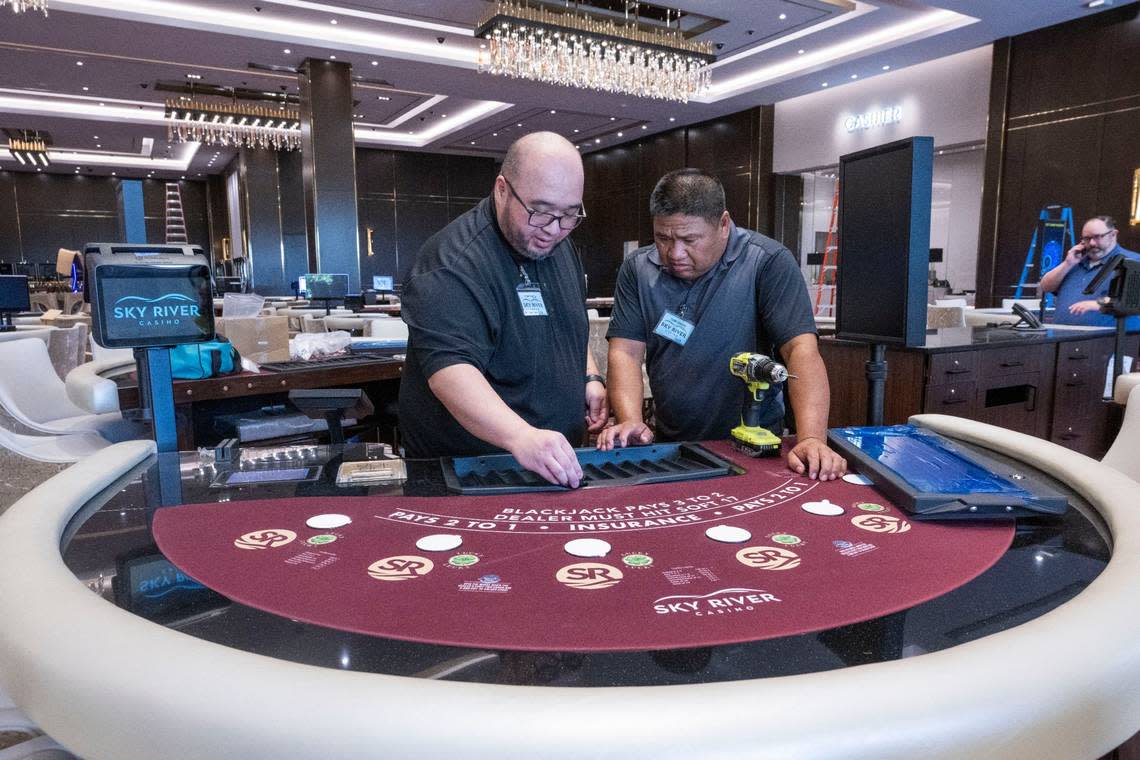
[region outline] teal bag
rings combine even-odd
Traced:
[[[241,371],[240,355],[231,343],[219,336],[216,340],[202,343],[180,345],[170,349],[171,371],[174,379],[203,379]]]

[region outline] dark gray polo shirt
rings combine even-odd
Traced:
[[[740,352],[760,352],[781,361],[776,349],[800,334],[816,332],[812,309],[803,277],[791,252],[774,240],[732,225],[726,250],[718,264],[692,283],[672,277],[663,267],[655,246],[639,248],[622,264],[615,292],[615,303],[607,336],[645,342],[647,371],[655,404],[658,437],[663,440],[706,440],[726,437],[740,421],[741,406],[748,393],[743,381],[729,373],[729,358]],[[685,303],[687,319],[696,324],[684,347],[653,333],[666,310],[677,313]],[[782,393],[772,392],[760,422],[778,435],[782,430],[783,407]]]
[[[532,426],[562,432],[576,446],[585,431],[585,380],[588,331],[583,270],[570,240],[564,240],[545,258],[535,261],[518,256],[503,237],[496,222],[493,201],[489,196],[428,240],[420,250],[402,291],[402,317],[409,325],[409,343],[399,397],[399,425],[408,456],[423,457],[478,455],[495,451],[494,447],[466,432],[431,391],[427,381],[432,374],[454,364],[469,364],[479,370],[506,404]],[[540,285],[546,316],[525,316],[516,289],[523,281],[520,265],[533,283]]]

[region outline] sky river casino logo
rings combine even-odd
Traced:
[[[183,319],[194,319],[201,316],[198,301],[186,295],[177,293],[169,293],[155,298],[146,298],[139,296],[124,296],[117,299],[112,306],[112,318],[116,320],[124,320],[141,327],[179,325]]]

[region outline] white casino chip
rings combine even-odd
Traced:
[[[845,482],[857,485],[871,485],[872,481],[862,475],[855,473],[849,473],[842,476],[842,478]]]
[[[742,543],[748,541],[753,536],[750,532],[744,529],[736,527],[724,525],[719,525],[707,529],[705,533],[707,537],[713,540],[726,543]]]
[[[605,557],[611,549],[611,545],[607,542],[603,540],[591,538],[586,538],[582,539],[575,539],[567,542],[564,546],[565,551],[573,556],[585,558],[598,557]]]
[[[322,514],[311,517],[306,521],[306,525],[311,528],[325,530],[339,528],[349,524],[353,521],[349,516],[341,514]]]
[[[807,502],[800,506],[804,511],[814,515],[827,516],[835,516],[842,515],[845,510],[840,506],[825,499],[821,501]]]
[[[416,547],[423,551],[431,551],[435,552],[448,551],[457,548],[464,542],[460,535],[452,534],[432,534],[423,537],[416,541]]]

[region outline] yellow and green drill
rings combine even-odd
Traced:
[[[731,442],[734,448],[753,457],[777,456],[780,450],[781,438],[759,424],[764,402],[773,384],[781,383],[791,376],[785,366],[762,354],[743,352],[730,358],[730,373],[745,382],[749,394],[742,407],[740,424],[731,430]]]

